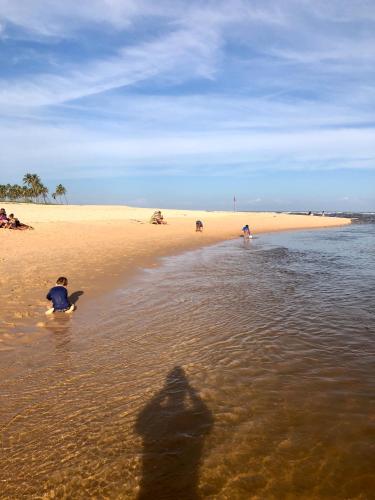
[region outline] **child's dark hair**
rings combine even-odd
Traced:
[[[56,282],[57,285],[60,285],[67,286],[68,282],[67,278],[65,277],[59,277]]]

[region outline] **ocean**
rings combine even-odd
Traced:
[[[230,499],[371,498],[375,490],[374,455],[375,223],[368,215],[366,221],[335,229],[261,234],[247,243],[241,238],[160,260],[160,266],[144,270],[118,290],[80,310],[73,318],[51,322],[50,335],[40,340],[38,349],[26,347],[15,366],[8,366],[6,378],[0,384],[4,398],[2,478],[4,498],[77,498]]]

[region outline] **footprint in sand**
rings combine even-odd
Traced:
[[[29,318],[32,315],[31,312],[26,311],[24,312],[16,312],[13,314],[14,318],[21,319],[25,318]]]
[[[3,324],[7,326],[8,327],[15,328],[15,323],[11,322],[4,321]]]

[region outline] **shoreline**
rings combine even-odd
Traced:
[[[169,256],[238,237],[244,224],[248,223],[255,234],[291,230],[302,230],[335,227],[350,224],[350,219],[298,215],[278,214],[271,212],[215,212],[167,209],[163,212],[167,225],[150,225],[148,221],[154,210],[121,206],[45,205],[2,203],[8,214],[13,211],[21,221],[34,227],[34,231],[24,231],[0,230],[3,251],[0,262],[0,274],[2,313],[0,328],[0,352],[11,349],[16,338],[24,342],[40,331],[38,324],[45,319],[44,314],[47,303],[44,297],[59,275],[66,275],[69,281],[68,289],[70,294],[79,291],[84,292],[79,302],[79,306],[112,290],[143,268],[158,266],[160,258]],[[195,233],[195,219],[203,219],[204,229],[202,233]]]

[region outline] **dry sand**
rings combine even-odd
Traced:
[[[8,214],[13,212],[21,221],[34,227],[34,231],[17,231],[0,229],[0,293],[1,307],[0,330],[0,351],[9,349],[13,338],[22,336],[34,329],[36,324],[43,319],[47,303],[45,295],[58,276],[67,276],[69,280],[69,292],[84,291],[80,305],[94,296],[111,290],[128,275],[137,271],[140,267],[155,266],[160,257],[239,236],[243,225],[248,223],[254,233],[295,229],[328,227],[349,224],[349,219],[269,213],[217,212],[178,210],[163,210],[163,215],[169,224],[161,226],[152,225],[148,223],[154,209],[137,208],[122,206],[77,206],[18,204],[2,203]],[[195,222],[198,218],[204,222],[204,233],[195,233]]]

